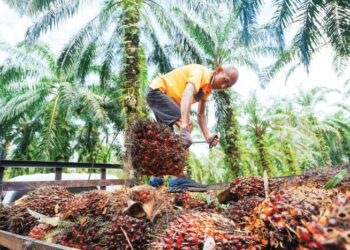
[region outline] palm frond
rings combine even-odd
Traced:
[[[240,18],[243,27],[241,39],[245,43],[247,46],[251,39],[251,34],[257,27],[257,17],[260,12],[261,7],[262,5],[262,1],[260,0],[242,0],[238,1],[235,2],[237,2],[236,6],[238,6],[237,14]]]
[[[285,84],[287,84],[287,82],[290,77],[301,65],[301,63],[297,63],[293,65],[288,69],[288,70],[285,77]]]
[[[121,34],[119,27],[117,26],[112,33],[112,34],[109,39],[108,43],[106,47],[103,51],[104,51],[104,55],[102,57],[102,61],[100,75],[100,79],[102,86],[105,86],[108,80],[109,81],[112,77],[112,75],[113,65],[117,64],[117,57],[120,53],[120,49],[121,49],[119,45],[120,43],[120,32]]]
[[[78,89],[77,98],[79,98],[79,105],[81,109],[85,114],[88,117],[93,121],[98,122],[102,123],[101,124],[105,123],[105,124],[109,121],[106,111],[103,107],[104,103],[108,102],[108,98],[104,98],[101,96],[99,96],[90,91],[86,89]]]
[[[260,74],[259,73],[259,78],[260,84],[264,87],[271,81],[276,74],[288,64],[292,62],[294,58],[294,54],[292,48],[288,50],[282,51],[278,53],[277,59],[273,64],[262,70]]]
[[[77,68],[77,78],[82,82],[80,83],[85,83],[86,78],[90,70],[90,68],[96,56],[97,48],[97,39],[89,43],[89,44],[86,48],[82,54],[81,59]]]
[[[169,11],[161,6],[153,3],[151,7],[145,6],[149,13],[152,13],[157,21],[160,25],[163,30],[167,33],[170,38],[171,36],[173,41],[177,41],[172,45],[176,51],[186,63],[202,63],[205,57],[204,53],[202,49],[195,41],[188,32],[185,31],[178,21],[173,15],[169,15]]]
[[[29,109],[31,107],[39,103],[43,100],[42,92],[41,88],[37,90],[30,90],[20,95],[14,97],[8,101],[5,105],[0,108],[0,124],[1,124],[9,120],[19,116]]]
[[[298,48],[301,60],[307,71],[309,67],[312,55],[315,51],[317,45],[322,37],[320,32],[321,28],[321,17],[322,1],[316,0],[303,0],[299,6],[297,10],[300,14],[296,18],[296,22],[298,22],[301,26],[298,31],[293,40],[293,44]]]
[[[216,37],[214,32],[211,32],[210,27],[204,23],[203,22],[202,20],[198,20],[198,19],[194,17],[194,13],[183,9],[181,9],[178,7],[174,7],[173,10],[176,15],[179,16],[180,20],[183,22],[184,26],[194,39],[203,49],[205,53],[209,55],[213,55],[214,53],[214,49],[216,49],[216,44],[218,44]]]
[[[273,19],[273,25],[275,29],[275,33],[277,37],[278,43],[280,48],[283,48],[285,45],[284,31],[287,27],[293,20],[293,16],[295,12],[296,4],[296,2],[292,0],[274,0],[272,5],[276,8]]]
[[[324,19],[325,27],[326,32],[332,46],[335,51],[335,59],[344,58],[347,63],[350,58],[350,5],[349,1],[336,0],[327,1],[325,5],[325,15]]]
[[[42,34],[55,28],[63,21],[74,16],[79,9],[80,5],[80,0],[72,0],[70,1],[63,1],[59,3],[52,8],[48,9],[31,27],[29,27],[26,33],[25,38],[28,43],[32,43],[36,41]]]
[[[84,50],[89,44],[100,32],[98,31],[99,23],[99,17],[97,16],[90,21],[76,34],[72,38],[68,43],[63,49],[58,59],[58,71],[67,72],[72,72],[77,64],[77,62],[81,57]]]
[[[148,15],[143,15],[143,19],[145,23],[144,28],[149,40],[152,41],[153,47],[151,54],[149,56],[148,61],[153,63],[158,66],[157,67],[160,73],[163,74],[168,72],[172,70],[173,68],[170,57],[171,55],[167,49],[161,42],[161,40],[157,33],[153,23],[150,19]]]

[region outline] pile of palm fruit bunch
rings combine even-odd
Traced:
[[[164,221],[169,220],[174,214],[172,203],[173,199],[168,193],[166,189],[158,189],[148,186],[137,186],[127,190],[118,190],[111,192],[96,190],[86,192],[73,196],[61,203],[59,211],[53,218],[48,216],[44,218],[41,224],[36,223],[31,226],[28,236],[40,240],[80,249],[144,249],[152,239],[151,235],[157,232],[163,231],[167,225]],[[54,218],[58,219],[57,223],[51,224]]]
[[[131,128],[130,139],[132,160],[134,168],[136,171],[142,174],[152,176],[160,176],[165,175],[182,176],[185,164],[187,151],[183,146],[180,137],[173,133],[168,126],[155,122],[147,120],[137,120]]]
[[[104,191],[92,191],[84,193],[67,202],[60,215],[61,219],[69,222],[62,226],[60,231],[53,236],[55,242],[62,245],[81,249],[143,249],[151,241],[151,226],[154,227],[159,219],[155,219],[156,215],[160,216],[165,213],[172,213],[169,203],[162,190],[157,190],[149,186],[137,186],[128,190],[118,190],[111,193]]]
[[[0,208],[0,229],[9,231],[13,233],[25,235],[29,233],[30,230],[38,224],[37,220],[28,212],[28,208],[46,216],[52,217],[59,213],[64,203],[70,199],[73,195],[64,188],[56,186],[52,186],[48,187],[42,187],[30,192],[25,196],[19,200],[13,206]]]
[[[313,250],[317,249],[326,250],[343,250],[350,249],[350,194],[336,196],[335,202],[327,206],[326,210],[324,211],[310,222],[304,223],[304,225],[297,228],[297,233],[300,244],[298,250]]]
[[[253,197],[244,197],[243,199],[236,201],[231,201],[227,203],[228,207],[224,211],[224,216],[228,218],[235,222],[237,226],[241,229],[243,229],[247,226],[248,222],[246,219],[241,219],[244,218],[248,218],[252,213],[255,207],[262,203],[264,199],[261,197],[255,196],[251,196]]]
[[[80,249],[203,249],[205,245],[209,249],[293,249],[297,250],[336,249],[350,249],[350,194],[346,194],[349,190],[347,178],[335,187],[326,191],[322,186],[340,171],[332,170],[330,175],[323,171],[289,178],[279,178],[267,180],[259,177],[238,177],[230,182],[229,187],[218,195],[213,191],[202,194],[185,192],[175,194],[169,193],[166,187],[155,188],[145,185],[110,192],[99,190],[95,190],[73,195],[63,188],[53,187],[44,187],[33,191],[12,206],[0,208],[0,229],[22,234],[40,240]],[[313,182],[322,178],[322,185]]]
[[[265,197],[265,191],[263,178],[255,176],[250,177],[237,177],[233,179],[230,184],[229,188],[223,192],[219,194],[219,198],[220,202],[239,201],[246,197]],[[281,181],[276,179],[269,181],[268,190],[276,190],[281,187]]]
[[[229,188],[223,192],[221,192],[218,196],[219,201],[228,205],[227,209],[223,210],[226,217],[232,220],[237,224],[240,229],[244,228],[247,224],[247,220],[241,218],[246,218],[250,216],[256,206],[260,204],[265,196],[265,191],[263,178],[254,176],[252,177],[238,177],[233,180],[230,184]],[[279,185],[279,181],[275,180],[269,182],[269,190],[276,190]]]
[[[350,165],[341,165],[343,166],[331,167],[327,167],[308,171],[298,176],[294,176],[279,178],[282,182],[284,186],[288,185],[288,186],[292,185],[297,186],[307,186],[312,187],[323,188],[326,184],[331,179],[335,176],[343,172],[345,173],[345,176],[342,181],[337,185],[337,189],[341,192],[346,192],[350,187],[349,182],[350,184],[350,176],[346,176],[346,172],[347,173],[350,173]]]
[[[124,190],[117,191],[112,195],[106,191],[102,190],[92,190],[75,196],[68,200],[62,207],[60,215],[61,218],[66,220],[70,219],[71,221],[80,216],[90,217],[97,216],[104,216],[108,217],[112,214],[116,214],[119,207],[119,210],[126,205],[126,195]],[[120,205],[116,203],[116,197],[120,201]]]
[[[336,193],[333,191],[328,191],[316,188],[302,187],[296,188],[292,187],[283,191],[272,192],[267,199],[253,209],[253,213],[247,218],[246,230],[250,231],[254,235],[259,235],[262,244],[268,248],[283,249],[295,249],[298,244],[298,238],[296,232],[297,228],[305,223],[313,220],[313,216],[318,216],[324,207],[332,203]]]
[[[66,246],[81,249],[142,249],[149,243],[149,222],[146,220],[138,219],[125,214],[123,215],[116,215],[110,222],[101,216],[84,218],[74,223],[71,223],[63,229],[60,233],[55,236],[56,240],[56,243]]]
[[[225,218],[220,214],[200,212],[194,212],[192,213],[186,213],[174,219],[165,231],[154,240],[151,244],[151,249],[173,249],[177,250],[182,249],[203,249],[203,246],[208,238],[213,238],[216,247],[211,249],[236,249],[240,250],[247,249],[261,249],[261,247],[258,239],[243,233],[239,233],[235,232],[235,224],[231,221]]]

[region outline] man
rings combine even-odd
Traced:
[[[239,74],[237,69],[233,66],[220,67],[214,71],[208,69],[202,65],[194,64],[190,64],[176,69],[162,76],[156,78],[150,85],[150,89],[147,95],[147,100],[148,104],[153,111],[158,122],[165,124],[171,127],[175,124],[180,130],[179,134],[185,147],[189,148],[193,142],[191,137],[192,123],[190,119],[190,113],[191,105],[198,102],[198,121],[204,137],[211,148],[218,144],[219,140],[217,134],[209,135],[207,127],[205,115],[206,101],[213,90],[224,90],[234,85],[238,78]],[[188,179],[181,180],[177,178],[177,182],[187,182]]]

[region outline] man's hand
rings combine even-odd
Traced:
[[[207,144],[208,142],[210,148],[214,147],[219,143],[219,139],[218,135],[214,134],[214,135],[209,136],[206,141],[207,141]]]
[[[189,129],[185,127],[186,128],[181,128],[179,134],[180,137],[185,148],[189,148],[192,144],[193,143]]]

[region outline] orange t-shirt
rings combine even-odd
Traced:
[[[192,64],[177,68],[170,72],[153,80],[151,84],[150,83],[150,88],[154,89],[158,89],[174,100],[180,106],[182,96],[186,86],[188,82],[189,83],[193,84],[195,91],[192,103],[197,102],[201,100],[206,100],[212,91],[210,84],[210,80],[214,72],[210,70],[201,65],[196,64]]]

